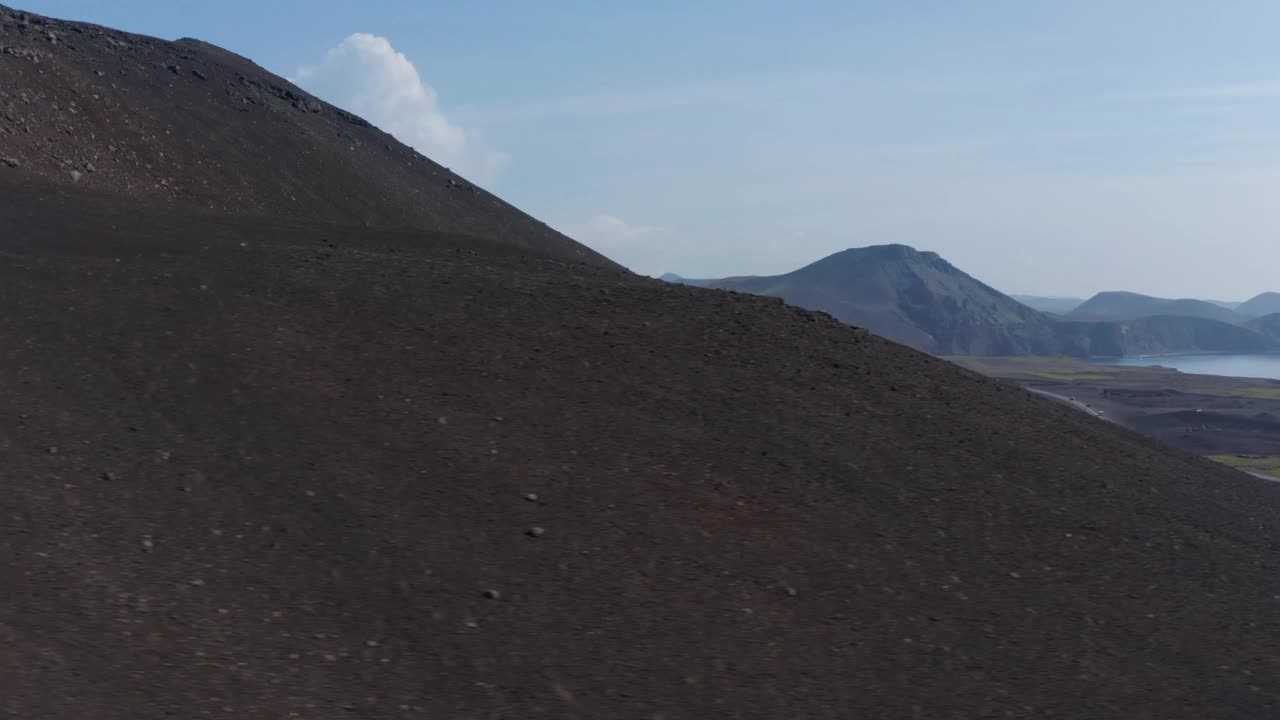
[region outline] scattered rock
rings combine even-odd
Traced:
[[[191,72],[193,76],[200,80],[204,81],[208,80],[207,76],[200,71],[193,69]]]
[[[527,535],[531,537],[536,538],[542,537],[545,533],[545,529],[541,527],[536,526],[531,528],[527,531]]]
[[[22,165],[20,163],[17,159],[10,157],[0,157],[0,163],[7,167],[12,168],[18,168]]]
[[[107,481],[115,481],[119,479],[119,477],[116,473],[109,471],[105,471],[100,474],[100,479]]]
[[[486,599],[495,600],[500,599],[501,594],[498,590],[491,589],[484,591],[483,595]]]
[[[536,502],[539,500],[539,496],[535,493],[527,493],[524,497],[525,500],[531,502]]]
[[[170,64],[166,66],[168,70],[172,73],[176,75],[180,72],[180,67],[175,64]]]

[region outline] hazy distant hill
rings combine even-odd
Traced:
[[[1280,313],[1280,293],[1274,292],[1264,292],[1243,303],[1235,309],[1237,313],[1248,318],[1258,318],[1275,313]]]
[[[884,337],[936,354],[1010,355],[1052,353],[1054,344],[1052,322],[1045,316],[969,276],[932,252],[921,252],[904,245],[881,245],[842,251],[793,272],[778,276],[729,278],[680,282],[781,297],[793,304],[829,313],[847,323],[864,327]]]
[[[1252,329],[1211,319],[1182,316],[1159,315],[1121,321],[1066,321],[1057,324],[1058,349],[1061,353],[1078,357],[1114,357],[1203,352],[1242,353],[1266,352],[1276,349],[1280,337],[1268,338]]]
[[[1068,313],[1069,318],[1087,320],[1128,320],[1159,315],[1192,317],[1216,320],[1220,322],[1236,324],[1242,323],[1246,318],[1237,312],[1212,302],[1193,299],[1165,299],[1135,293],[1119,291],[1108,291],[1097,294]]]
[[[1043,312],[1061,315],[1069,313],[1085,301],[1081,298],[1043,296],[1015,294],[1008,296],[1033,309]]]
[[[1280,343],[1280,312],[1276,312],[1250,320],[1245,326],[1276,343]]]
[[[942,355],[1019,355],[1064,354],[1080,357],[1104,357],[1195,352],[1263,352],[1274,348],[1280,340],[1241,325],[1246,319],[1226,308],[1201,300],[1171,300],[1124,292],[1103,292],[1064,315],[1051,315],[1006,296],[949,264],[934,252],[921,252],[904,245],[885,245],[845,250],[785,275],[692,279],[669,273],[660,278],[670,282],[781,297],[792,304],[829,313],[838,319],[915,348]],[[1072,299],[1018,296],[1033,301],[1052,300],[1062,309]]]

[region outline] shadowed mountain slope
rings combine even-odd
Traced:
[[[686,283],[780,297],[802,307],[822,310],[842,321],[868,329],[884,337],[932,353],[948,355],[991,355],[1052,354],[1053,333],[1050,321],[1041,314],[1013,300],[950,265],[935,253],[917,251],[905,245],[885,245],[845,250],[785,275],[766,277],[742,277],[713,280],[679,280]]]
[[[0,172],[20,168],[61,183],[107,189],[158,203],[177,202],[237,213],[289,217],[383,227],[408,227],[494,238],[572,260],[603,264],[611,262],[426,158],[356,116],[325,103],[244,58],[202,42],[188,39],[171,42],[90,25],[46,18],[0,6],[0,159]]]
[[[1225,353],[1255,353],[1272,351],[1279,347],[1275,338],[1269,338],[1253,329],[1203,318],[1158,315],[1130,320],[1109,322],[1072,321],[1058,323],[1056,327],[1060,352],[1076,357],[1114,357],[1204,352]]]
[[[1271,314],[1280,313],[1280,293],[1272,292],[1264,292],[1240,305],[1235,311],[1241,315],[1251,318],[1257,318]]]
[[[1249,321],[1247,326],[1251,329],[1276,343],[1280,343],[1280,313],[1273,313]]]

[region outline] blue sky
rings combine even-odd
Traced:
[[[1117,288],[1163,295],[1241,299],[1280,286],[1280,44],[1280,3],[1258,0],[1216,3],[1163,0],[828,2],[605,2],[269,1],[28,0],[20,6],[37,13],[91,21],[166,38],[199,37],[245,55],[337,104],[346,105],[558,228],[645,274],[673,271],[691,277],[784,272],[846,247],[898,241],[934,251],[1005,292],[1076,295]]]

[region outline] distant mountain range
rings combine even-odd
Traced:
[[[1067,318],[1079,319],[1128,320],[1159,315],[1204,318],[1232,324],[1243,324],[1249,317],[1217,303],[1194,299],[1165,299],[1128,292],[1111,291],[1097,294],[1068,313]]]
[[[1058,315],[1065,315],[1086,301],[1082,298],[1028,295],[1020,294],[1011,294],[1011,298],[1033,309],[1043,312]]]
[[[1280,343],[1280,312],[1276,312],[1257,318],[1251,320],[1245,325],[1250,329],[1275,342]]]
[[[1047,317],[967,275],[932,252],[921,252],[904,245],[882,245],[842,251],[785,275],[761,277],[735,277],[713,280],[679,280],[685,283],[784,298],[792,304],[823,311],[848,324],[865,327],[889,339],[935,354],[1013,355],[1053,353],[1055,345],[1051,321]]]
[[[1234,308],[1236,312],[1250,318],[1258,318],[1280,312],[1280,293],[1274,292],[1264,292]]]
[[[1280,306],[1280,293],[1265,293],[1233,309],[1226,303],[1192,299],[1166,299],[1125,292],[1102,292],[1087,300],[1024,295],[1009,297],[956,268],[934,252],[921,252],[904,245],[882,245],[845,250],[784,275],[693,279],[669,273],[660,278],[672,282],[779,297],[797,306],[824,311],[846,323],[866,328],[886,338],[938,355],[1031,355],[1066,354],[1082,358],[1196,352],[1254,353],[1280,349],[1280,314],[1261,319],[1252,313]]]

